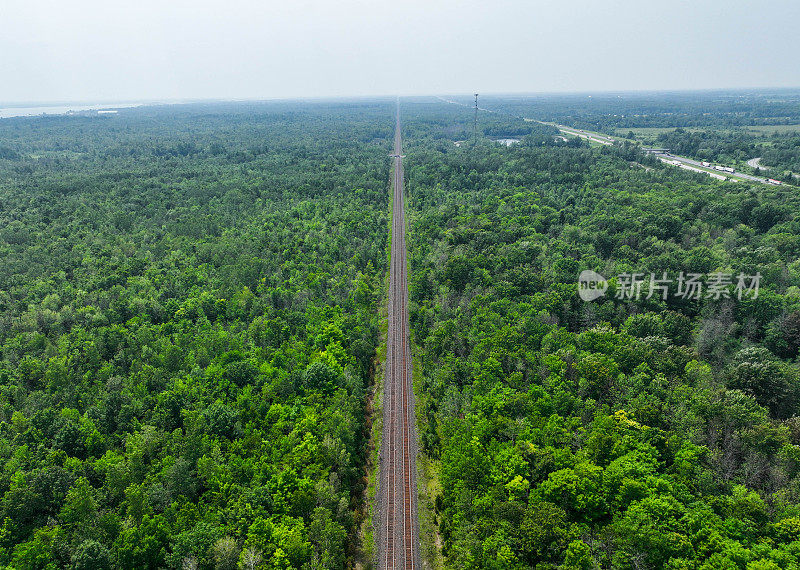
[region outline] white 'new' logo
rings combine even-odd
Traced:
[[[578,293],[581,299],[588,302],[596,299],[604,295],[608,287],[607,280],[601,275],[591,270],[585,270],[580,273],[578,283]]]

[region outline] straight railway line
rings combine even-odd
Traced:
[[[408,288],[403,189],[402,145],[399,101],[398,101],[393,156],[394,164],[392,185],[393,205],[388,313],[387,355],[383,412],[383,436],[380,460],[381,485],[379,491],[380,533],[379,566],[383,568],[413,570],[420,567],[416,491],[416,460],[417,446],[411,368],[408,303]]]

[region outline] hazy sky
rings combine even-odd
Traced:
[[[643,0],[424,0],[284,0],[0,0],[0,102],[214,98],[257,98],[413,94],[712,88],[717,87],[800,87],[800,0],[700,0],[663,2]]]

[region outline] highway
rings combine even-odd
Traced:
[[[663,163],[673,166],[677,166],[691,171],[707,174],[716,178],[738,181],[755,182],[763,184],[771,184],[767,178],[755,176],[738,171],[730,172],[717,171],[710,167],[703,166],[702,162],[689,158],[661,152],[651,152]],[[607,135],[575,128],[555,123],[542,121],[535,119],[522,117],[525,121],[538,123],[554,127],[564,134],[577,137],[600,144],[609,146],[615,144],[619,140]],[[437,97],[440,101],[472,108],[470,105],[447,99],[441,97]],[[479,107],[480,110],[496,114],[496,111]],[[644,152],[650,152],[647,148],[643,147]],[[675,164],[671,162],[676,161],[681,164]],[[747,163],[752,166],[751,160]]]
[[[394,163],[392,186],[393,202],[390,272],[388,296],[388,329],[383,400],[383,427],[380,459],[378,499],[379,526],[378,533],[378,557],[379,567],[392,570],[399,568],[410,570],[420,567],[416,471],[417,441],[412,382],[409,326],[406,245],[406,232],[404,215],[403,176],[400,107],[398,99],[393,159]]]
[[[670,153],[652,153],[663,162],[669,160],[675,160],[681,163],[681,166],[693,171],[705,173],[712,175],[722,176],[734,180],[740,179],[740,180],[756,182],[765,184],[769,184],[766,178],[755,176],[737,171],[732,172],[712,171],[713,167],[704,166],[701,161],[674,155]]]
[[[612,145],[616,142],[613,138],[597,133],[590,133],[582,130],[564,126],[554,123],[540,122],[542,121],[534,121],[540,123],[558,128],[563,133],[585,139],[589,141],[605,145]],[[530,119],[524,119],[528,121],[533,121]]]
[[[737,171],[731,172],[715,171],[713,167],[704,166],[701,161],[664,152],[652,152],[644,146],[642,150],[649,152],[666,164],[679,167],[719,178],[737,181],[745,181],[769,184],[767,178],[755,176]],[[605,145],[612,145],[619,141],[615,138],[599,133],[572,128],[562,125],[529,119],[525,119],[558,128],[562,133],[582,138],[597,143]],[[678,161],[680,166],[669,161]]]

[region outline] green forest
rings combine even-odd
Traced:
[[[798,228],[800,202],[793,191],[710,181],[707,177],[646,163],[628,146],[598,148],[554,143],[552,131],[541,129],[510,148],[485,143],[461,149],[432,138],[409,151],[412,259],[411,274],[412,319],[423,376],[421,438],[427,453],[438,460],[442,494],[434,500],[447,566],[459,568],[797,568],[800,561],[800,435],[796,418],[800,394],[800,376],[795,361],[800,345],[800,274]],[[635,272],[762,274],[760,294],[735,298],[616,298],[621,284],[612,277]],[[576,295],[577,275],[586,268],[612,278],[608,296],[587,304]],[[415,120],[429,124],[431,109],[421,109]]]
[[[0,470],[0,565],[12,569],[65,568],[343,568],[359,512],[365,449],[365,397],[378,341],[378,305],[386,266],[389,154],[393,115],[392,105],[357,103],[350,105],[189,106],[120,112],[119,117],[60,117],[0,121],[0,140],[6,150],[0,164]]]
[[[373,388],[379,381],[389,246],[389,187],[395,106],[389,99],[323,102],[217,103],[132,108],[108,114],[0,119],[0,569],[221,569],[355,568],[369,548],[359,531],[368,521]],[[503,113],[480,113],[475,131],[472,110],[428,97],[401,100],[408,232],[410,310],[420,446],[436,493],[420,499],[434,511],[426,567],[462,569],[800,569],[800,198],[795,187],[725,182],[661,164],[629,142],[598,148],[521,116],[603,130],[662,127],[671,144],[694,144],[695,128],[742,135],[739,147],[710,135],[685,152],[716,147],[719,156],[746,156],[766,141],[746,138],[740,126],[798,124],[797,93],[736,97],[670,95],[599,99],[587,106],[576,96],[488,100]],[[624,275],[701,275],[702,296],[631,295]],[[773,136],[763,163],[793,170],[800,152],[791,134]],[[605,295],[587,303],[578,294],[578,275],[592,269],[609,281]],[[736,275],[760,276],[760,288],[736,295]],[[714,274],[734,276],[725,294],[711,295]],[[492,141],[506,136],[521,140],[508,147]]]

